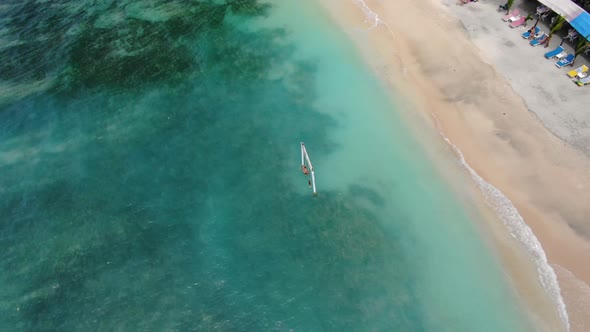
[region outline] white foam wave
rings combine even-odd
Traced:
[[[373,12],[366,4],[363,0],[353,0],[354,2],[361,10],[365,15],[366,18],[365,21],[366,22],[372,23],[372,26],[368,29],[370,30],[376,27],[381,21],[376,13]]]
[[[353,0],[353,1],[361,10],[364,13],[365,17],[365,22],[367,23],[371,23],[372,25],[367,30],[371,30],[379,25],[382,25],[386,27],[393,36],[393,32],[387,24],[379,18],[378,14],[372,11],[366,4],[363,0]]]
[[[590,286],[587,284],[582,280],[578,278],[569,270],[562,266],[557,264],[553,264],[553,266],[555,266],[563,272],[569,279],[574,280],[575,280],[582,292],[590,294]]]
[[[569,332],[570,328],[570,324],[565,303],[563,300],[555,272],[549,264],[544,250],[531,228],[526,223],[512,202],[497,188],[487,182],[469,166],[463,154],[459,148],[451,142],[440,129],[436,115],[432,114],[440,134],[449,145],[458,157],[461,164],[467,171],[485,197],[486,202],[500,218],[512,236],[522,243],[530,255],[534,260],[537,267],[537,273],[539,281],[547,293],[557,306],[557,310],[560,318],[564,325],[565,329]],[[358,5],[365,15],[366,20],[374,24],[368,29],[370,30],[381,24],[385,25],[389,31],[393,34],[393,32],[363,0],[353,0],[356,5]],[[404,75],[407,69],[404,68]]]
[[[473,170],[466,161],[461,151],[442,133],[440,134],[457,155],[462,165],[469,173],[471,177],[476,183],[485,198],[487,204],[497,213],[512,236],[522,243],[536,264],[539,281],[545,290],[557,305],[558,313],[567,331],[570,329],[566,306],[562,297],[556,274],[552,267],[549,264],[545,253],[540,242],[534,234],[532,230],[526,223],[508,197],[504,195],[501,191],[486,181]]]
[[[487,182],[469,166],[460,149],[449,140],[441,130],[438,132],[453,150],[459,159],[461,165],[465,168],[484,196],[487,204],[492,208],[500,218],[512,236],[522,243],[536,264],[539,281],[547,293],[556,304],[559,316],[567,332],[571,329],[565,303],[563,300],[555,272],[549,264],[544,250],[531,228],[526,223],[512,202],[497,188]],[[360,8],[365,15],[367,21],[373,24],[369,29],[370,30],[381,24],[385,25],[389,31],[393,34],[393,32],[386,23],[379,19],[379,15],[370,9],[363,0],[353,0]],[[440,129],[436,116],[433,114],[435,121]]]
[[[540,242],[508,197],[504,195],[501,191],[491,184],[487,182],[472,169],[465,159],[463,154],[459,148],[451,142],[439,128],[439,133],[448,144],[457,156],[461,164],[468,172],[477,185],[484,197],[487,204],[495,211],[509,231],[512,237],[518,240],[523,245],[535,262],[537,270],[538,280],[552,300],[556,303],[559,316],[563,323],[566,331],[571,330],[565,303],[563,299],[555,271],[550,265]],[[435,115],[433,114],[438,127],[438,122]]]
[[[562,296],[555,271],[549,264],[545,253],[540,242],[534,234],[532,230],[525,222],[523,218],[507,196],[506,196],[498,189],[486,181],[474,171],[466,161],[463,154],[460,149],[451,142],[443,133],[436,118],[435,114],[432,114],[439,130],[439,133],[452,149],[459,159],[460,163],[468,172],[484,196],[486,202],[498,215],[513,237],[523,244],[526,249],[535,262],[539,281],[549,296],[556,304],[559,316],[564,325],[566,331],[571,330],[565,303]],[[393,32],[386,23],[379,19],[378,14],[372,11],[363,0],[352,0],[362,11],[365,15],[366,21],[372,23],[370,30],[383,23],[393,35]]]

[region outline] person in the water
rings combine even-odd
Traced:
[[[306,177],[309,173],[308,169],[306,165],[302,165],[302,170],[305,176],[306,174]]]

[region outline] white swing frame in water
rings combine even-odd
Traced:
[[[301,162],[302,170],[305,165],[306,161],[309,166],[309,170],[311,174],[312,191],[313,191],[314,196],[317,195],[315,177],[314,170],[308,154],[305,146],[304,142],[300,142],[301,146]]]

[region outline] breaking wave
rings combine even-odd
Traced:
[[[559,316],[567,332],[571,329],[566,308],[558,282],[556,273],[550,265],[540,242],[534,234],[532,230],[526,223],[508,197],[504,195],[501,191],[486,181],[474,171],[466,161],[463,154],[460,149],[449,140],[440,129],[436,116],[432,114],[436,123],[440,135],[446,141],[458,158],[461,164],[467,171],[484,196],[486,202],[500,218],[508,230],[511,236],[518,240],[525,248],[529,254],[534,259],[537,269],[538,279],[546,292],[556,304]],[[381,24],[387,27],[393,35],[393,31],[388,27],[386,23],[379,19],[378,14],[371,10],[363,0],[352,0],[362,11],[366,16],[365,22],[372,23],[370,30]]]
[[[534,259],[537,270],[538,279],[547,293],[557,305],[558,313],[567,331],[571,330],[565,303],[562,297],[556,274],[552,267],[550,266],[545,253],[540,242],[534,234],[531,228],[526,224],[524,220],[508,197],[493,185],[487,182],[470,167],[460,149],[455,145],[439,130],[440,134],[452,149],[459,159],[460,163],[468,172],[477,185],[484,197],[486,202],[500,218],[509,231],[510,235],[519,241],[525,248],[529,254]]]

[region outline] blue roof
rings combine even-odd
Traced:
[[[569,22],[570,24],[581,36],[586,37],[586,39],[590,40],[590,15],[589,13],[584,11],[584,12],[577,16],[576,18]]]

